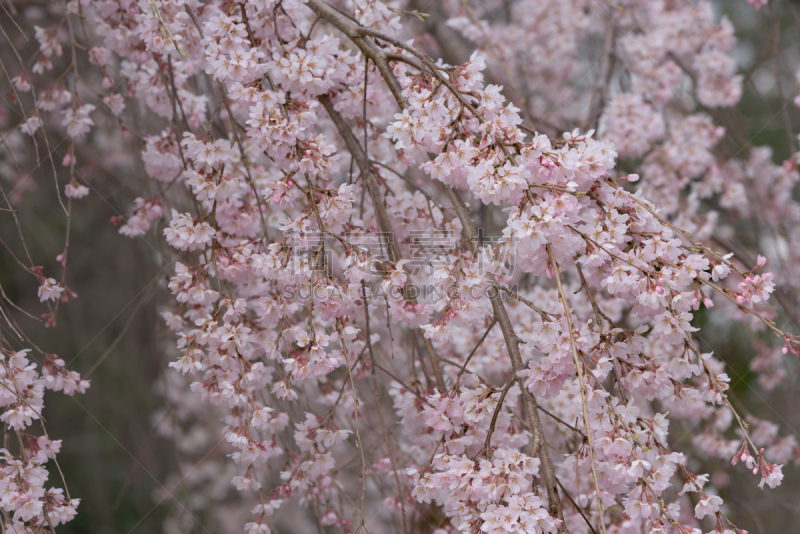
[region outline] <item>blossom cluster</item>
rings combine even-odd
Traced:
[[[265,0],[215,3],[198,0],[71,0],[61,22],[91,21],[91,34],[62,36],[58,26],[36,29],[39,51],[33,69],[12,79],[17,92],[37,90],[35,108],[13,131],[20,143],[57,127],[68,141],[69,182],[63,189],[70,210],[91,194],[74,172],[79,152],[102,120],[128,131],[143,115],[151,119],[135,150],[146,179],[127,212],[112,219],[125,237],[155,236],[172,252],[166,289],[171,303],[160,315],[175,337],[163,396],[178,407],[158,431],[175,437],[180,453],[208,466],[186,476],[192,511],[206,510],[220,530],[270,533],[301,506],[319,527],[372,531],[370,515],[404,532],[534,534],[563,532],[698,533],[710,519],[717,533],[741,533],[705,470],[716,461],[744,465],[772,489],[800,450],[794,436],[733,407],[724,354],[715,354],[700,337],[698,314],[748,324],[762,353],[750,365],[764,388],[774,388],[785,379],[781,357],[798,351],[798,337],[779,328],[773,303],[783,276],[798,277],[797,247],[751,260],[721,249],[733,225],[718,214],[770,228],[799,229],[800,212],[792,199],[800,156],[775,166],[767,148],[720,166],[717,148],[727,133],[707,109],[736,105],[743,88],[732,54],[734,27],[706,2],[613,2],[612,14],[581,1],[526,0],[510,3],[506,22],[493,15],[504,3],[441,3],[451,41],[429,28],[419,42],[401,40],[406,2]],[[21,439],[17,457],[4,448],[1,508],[12,515],[13,528],[36,532],[74,517],[77,500],[46,487],[45,461],[54,458],[61,443],[22,432],[41,416],[43,390],[82,393],[89,384],[52,355],[45,355],[40,376],[24,350],[3,358],[3,421]],[[586,75],[582,35],[605,42],[598,86],[562,105],[564,87]],[[73,57],[71,90],[61,80],[38,88],[69,43],[73,55],[84,49],[94,72],[79,74]],[[23,265],[38,279],[39,299],[55,312],[58,301],[75,296],[63,282]],[[690,450],[673,450],[668,439],[675,424],[693,429]],[[203,458],[215,436],[225,445],[226,458]],[[497,237],[488,241],[474,226],[477,216]],[[178,533],[185,525],[173,513],[164,527]],[[437,289],[431,300],[413,290],[422,284]],[[466,57],[453,52],[454,43],[470,45]],[[614,73],[625,82],[612,92]]]

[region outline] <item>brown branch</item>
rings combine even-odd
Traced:
[[[501,297],[500,291],[494,278],[490,273],[489,278],[494,286],[490,296],[495,318],[500,325],[506,343],[515,377],[520,384],[527,417],[531,426],[533,435],[532,456],[538,454],[542,464],[542,477],[545,483],[551,515],[560,520],[559,532],[567,532],[553,465],[546,447],[539,446],[545,440],[535,398],[525,387],[518,373],[524,369],[517,338]],[[430,68],[433,63],[426,56],[413,48],[392,38],[362,27],[320,0],[308,0],[308,6],[318,14],[343,32],[360,48],[365,55],[374,61],[400,107],[404,108],[408,106],[402,95],[402,88],[390,68],[382,51],[363,37],[372,36],[408,51],[418,58]],[[473,243],[475,251],[479,242],[477,234],[468,209],[456,192],[448,187],[446,190],[469,241]],[[341,128],[340,124],[345,126],[340,116],[338,124],[334,117],[338,115],[328,99],[323,99],[323,106],[327,102],[326,108],[342,134],[357,163],[360,158],[364,165],[361,170],[368,179],[372,173],[367,171],[367,161],[354,137],[348,128]],[[472,112],[472,107],[433,66],[432,74],[451,91],[460,102]],[[473,116],[481,120],[480,114],[473,112]],[[380,61],[387,67],[382,69]]]
[[[600,516],[600,531],[605,534],[604,517],[604,507],[595,466],[595,452],[590,428],[585,385],[582,368],[578,355],[575,339],[574,327],[572,321],[571,314],[562,285],[559,271],[560,269],[553,254],[551,246],[547,243],[546,248],[550,259],[557,284],[558,292],[563,305],[567,323],[574,366],[579,379],[580,391],[585,431],[589,446],[590,466],[595,488],[598,504]]]
[[[542,475],[548,496],[550,514],[562,521],[558,532],[567,532],[563,517],[563,511],[557,487],[555,471],[547,448],[539,446],[544,440],[544,433],[538,413],[538,404],[535,398],[525,386],[522,378],[519,374],[524,368],[519,348],[518,339],[515,333],[506,309],[503,303],[498,286],[491,272],[487,276],[493,284],[494,291],[488,292],[495,318],[500,325],[510,358],[514,375],[519,384],[522,391],[523,402],[528,420],[531,426],[533,438],[531,456],[539,455],[543,471]],[[469,210],[459,195],[451,187],[444,187],[454,207],[468,240],[473,246],[473,251],[476,251],[479,243],[479,237],[472,221]]]
[[[366,297],[366,283],[362,280],[361,284],[362,294],[365,316],[365,329],[366,339],[371,365],[371,376],[377,411],[385,440],[387,445],[388,455],[392,466],[398,497],[400,504],[403,530],[404,534],[408,534],[408,528],[406,522],[406,516],[402,488],[397,471],[393,444],[390,439],[380,407],[380,399],[377,378],[375,370],[376,362],[372,345],[371,338],[369,312],[368,308],[369,304]]]
[[[788,300],[786,293],[792,289],[786,287],[781,284],[776,284],[775,290],[771,295],[777,300],[781,307],[794,325],[800,325],[800,316],[797,312],[797,305]],[[719,236],[715,235],[710,238],[716,244],[732,253],[747,265],[754,265],[756,262],[748,252]]]
[[[456,379],[454,389],[458,390],[460,379],[467,367],[472,358],[487,337],[490,332],[497,322],[494,318],[481,338],[466,359],[459,372]]]
[[[363,55],[373,61],[396,101],[405,103],[405,99],[402,95],[402,87],[394,75],[384,52],[373,42],[365,38],[363,34],[359,32],[361,26],[344,15],[322,0],[308,0],[307,5],[321,18],[327,21],[346,35],[361,51]]]
[[[597,534],[597,532],[592,525],[582,509],[577,504],[558,479],[557,480],[558,484],[567,498],[573,506],[580,514],[593,534]]]
[[[384,236],[394,236],[391,222],[375,177],[376,172],[351,130],[342,117],[335,109],[331,100],[327,95],[321,95],[319,100],[330,116],[347,147],[360,169],[368,192],[371,198],[376,218]],[[438,389],[443,393],[447,390],[438,355],[430,339],[424,336],[420,330],[421,337],[432,366]],[[398,262],[403,258],[398,244],[394,238],[386,243],[394,261]],[[416,300],[411,294],[407,294],[406,299],[409,303],[416,304]]]
[[[497,405],[494,411],[487,434],[484,446],[484,452],[488,460],[491,458],[491,438],[494,432],[497,420],[507,394],[511,386],[515,383],[515,379],[512,377],[503,389]]]

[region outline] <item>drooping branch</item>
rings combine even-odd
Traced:
[[[499,323],[510,357],[513,371],[522,390],[523,404],[532,429],[532,456],[539,455],[542,465],[542,474],[548,497],[550,513],[561,521],[558,532],[566,532],[561,501],[558,492],[555,472],[547,447],[540,446],[544,439],[544,434],[537,408],[537,403],[534,397],[524,386],[524,382],[518,373],[524,369],[517,338],[493,275],[489,274],[493,287],[490,298],[495,318]],[[308,5],[321,17],[336,27],[351,39],[362,51],[368,57],[374,61],[401,109],[407,107],[399,82],[389,67],[382,69],[378,61],[387,59],[377,47],[364,36],[378,33],[362,27],[320,0],[309,0]],[[477,247],[479,242],[477,232],[469,214],[469,210],[457,193],[450,188],[445,188],[468,239]],[[347,144],[357,161],[360,148],[351,132],[349,136],[343,135]],[[448,82],[441,80],[468,108],[473,108]],[[386,36],[379,36],[382,40],[402,47],[407,50],[412,48]],[[428,67],[431,62],[421,52],[414,50],[414,54]],[[328,100],[327,112],[335,111]],[[434,66],[432,74],[441,78]],[[362,154],[361,159],[366,164],[366,157]],[[476,117],[480,115],[471,109]],[[371,173],[366,171],[365,177]]]
[[[397,448],[394,443],[387,430],[380,405],[380,398],[376,372],[376,362],[371,339],[369,311],[369,304],[366,295],[366,284],[362,280],[361,293],[365,316],[365,328],[366,340],[371,366],[371,376],[374,396],[376,403],[376,409],[387,446],[388,454],[392,468],[401,510],[402,525],[404,534],[408,534],[403,492],[399,478],[395,457],[395,452]]]
[[[402,87],[392,71],[385,53],[374,43],[358,31],[362,27],[344,15],[322,0],[308,0],[307,4],[317,15],[331,24],[346,35],[360,49],[364,56],[373,61],[384,80],[387,84],[393,96],[397,101],[405,103],[405,99],[402,95]]]
[[[563,304],[569,336],[570,344],[574,367],[578,377],[579,382],[582,407],[584,428],[589,448],[590,466],[598,503],[600,518],[600,531],[605,534],[604,517],[604,506],[598,480],[595,464],[595,452],[593,440],[590,427],[585,385],[582,367],[579,357],[575,341],[575,333],[570,310],[562,284],[558,265],[551,247],[548,243],[546,247],[550,260],[556,281],[560,300]]]
[[[487,276],[493,285],[492,289],[488,292],[495,318],[500,325],[512,365],[512,369],[522,391],[523,404],[532,429],[533,439],[531,456],[539,456],[542,466],[542,475],[547,491],[551,515],[562,521],[558,532],[566,532],[566,527],[563,521],[563,514],[562,505],[559,497],[555,472],[547,447],[542,447],[541,444],[544,440],[544,434],[538,411],[538,404],[535,398],[524,385],[524,381],[519,374],[524,368],[519,347],[519,343],[501,296],[499,288],[493,276],[490,272]],[[473,244],[473,251],[477,251],[479,244],[479,237],[471,218],[469,210],[459,195],[452,188],[444,187],[453,205],[460,220],[468,241]]]
[[[339,132],[361,171],[363,179],[370,196],[378,223],[384,238],[389,237],[385,240],[394,261],[398,262],[403,258],[397,240],[393,238],[395,234],[379,188],[375,178],[376,169],[369,162],[366,155],[349,127],[339,113],[335,109],[331,100],[327,95],[321,95],[319,99]],[[430,339],[426,337],[417,329],[416,335],[421,337],[432,366],[437,386],[440,392],[446,391],[446,387],[439,357]],[[411,305],[416,304],[416,299],[412,293],[406,293],[405,298]]]

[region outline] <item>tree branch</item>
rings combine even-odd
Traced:
[[[379,188],[374,176],[376,172],[373,166],[369,162],[363,149],[341,115],[335,109],[329,96],[323,94],[319,99],[342,137],[348,149],[361,171],[366,186],[371,198],[377,220],[383,235],[394,236],[392,225]],[[439,357],[430,339],[424,336],[420,330],[424,346],[432,365],[437,387],[442,394],[447,390]],[[387,245],[395,262],[399,262],[403,257],[396,239],[387,240]],[[411,304],[416,304],[416,300],[412,294],[405,294],[406,300]]]

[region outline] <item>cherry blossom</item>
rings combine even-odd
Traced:
[[[269,533],[298,507],[321,528],[372,532],[374,518],[400,532],[470,533],[696,533],[713,518],[716,532],[744,532],[733,523],[708,467],[717,464],[762,475],[757,485],[775,488],[798,457],[798,443],[782,426],[746,414],[729,399],[734,381],[725,354],[706,345],[704,331],[723,321],[746,329],[754,342],[750,367],[765,390],[777,387],[787,378],[781,359],[798,352],[798,337],[775,318],[792,315],[797,300],[780,289],[797,277],[799,213],[795,202],[800,154],[778,166],[764,146],[722,161],[729,132],[715,113],[740,101],[744,79],[734,58],[735,27],[708,2],[614,2],[611,7],[578,1],[441,2],[416,19],[413,2],[293,0],[191,1],[73,0],[60,13],[63,24],[31,30],[38,47],[29,71],[13,72],[12,88],[32,99],[9,130],[10,146],[38,143],[57,131],[69,147],[61,160],[69,178],[55,176],[66,214],[94,199],[76,167],[87,166],[85,146],[135,159],[145,183],[131,183],[127,205],[111,218],[121,235],[162,245],[163,321],[172,333],[163,394],[178,408],[168,421],[177,446],[190,457],[215,435],[225,452],[186,479],[190,508],[209,507],[231,532]],[[90,384],[55,354],[40,353],[41,364],[3,346],[0,420],[22,437],[19,451],[1,450],[2,508],[10,531],[38,532],[74,518],[79,500],[45,485],[61,442],[25,433],[42,419],[44,389],[82,394]],[[62,281],[20,260],[20,268],[36,277],[40,304],[54,322],[59,302],[73,297],[64,246]],[[737,225],[776,229],[754,261],[737,250]],[[602,42],[601,61],[588,70],[585,48]],[[692,428],[680,453],[670,447],[677,428]],[[67,60],[68,81],[46,74]],[[91,26],[83,37],[73,31],[78,20]]]

